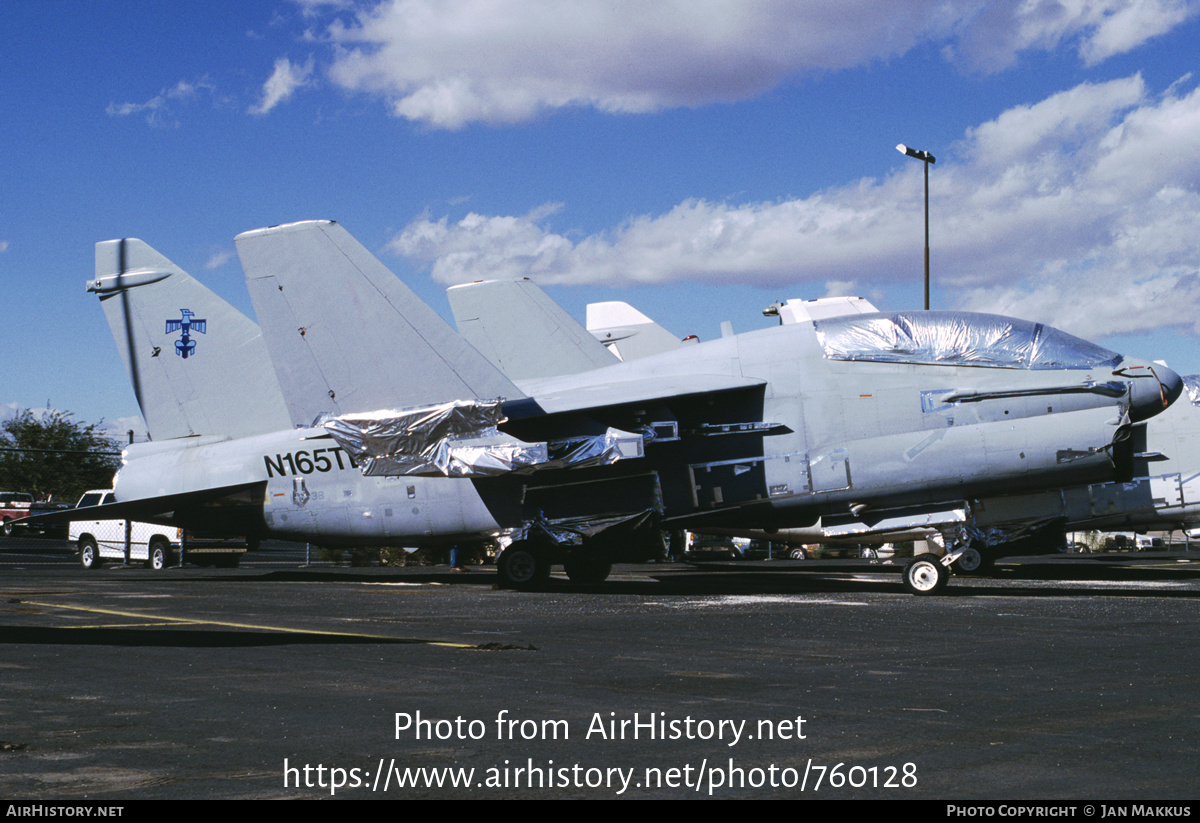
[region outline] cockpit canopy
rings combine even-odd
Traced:
[[[1123,359],[1121,355],[1046,325],[996,315],[940,311],[936,312],[900,312],[841,316],[813,321],[826,358],[841,360],[1024,369],[1082,369],[1116,365]]]

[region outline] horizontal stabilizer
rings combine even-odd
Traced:
[[[289,418],[258,326],[143,241],[131,238],[96,243],[94,279],[88,282],[88,290],[97,294],[123,359],[152,439],[161,440],[198,435],[244,437],[291,427]]]
[[[525,395],[342,227],[332,221],[309,221],[245,232],[235,239],[251,295],[294,425],[308,425],[320,415],[425,405],[466,397],[518,399]]]
[[[512,381],[579,373],[614,364],[620,361],[582,326],[529,279],[483,281],[451,287],[446,292],[459,332]]]
[[[182,508],[194,509],[248,492],[260,491],[263,484],[259,481],[250,483],[126,501],[120,501],[101,505],[63,510],[36,515],[13,522],[34,525],[56,525],[69,523],[73,521],[125,519],[154,522],[172,514]]]

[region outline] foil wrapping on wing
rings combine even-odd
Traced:
[[[603,435],[574,438],[549,442],[549,456],[546,464],[537,466],[539,470],[545,468],[584,468],[612,464],[619,460],[640,457],[644,454],[644,436],[609,427]]]
[[[1122,359],[1120,355],[1049,326],[1000,316],[959,312],[899,312],[834,317],[813,322],[826,358],[838,360],[858,360],[935,365],[961,365],[1000,368],[1044,369],[1073,369],[1117,364]]]
[[[645,525],[655,514],[654,510],[647,509],[642,511],[605,516],[584,516],[551,520],[539,515],[527,523],[519,533],[519,539],[527,539],[539,536],[547,536],[559,546],[581,546],[586,538],[591,538],[612,527],[623,526],[632,529]]]
[[[1030,536],[1055,523],[1061,523],[1063,518],[1056,516],[1041,517],[1001,524],[983,525],[977,523],[972,515],[970,521],[954,529],[943,529],[942,533],[947,541],[947,545],[953,544],[960,547],[974,543],[992,547],[1009,543]]]
[[[360,463],[364,476],[439,475],[455,477],[484,476],[509,472],[516,467],[546,459],[544,445],[530,454],[529,446],[499,432],[496,427],[504,420],[500,401],[458,400],[431,406],[337,416],[324,421],[323,425],[340,445]]]
[[[1058,518],[1045,518],[1022,523],[990,526],[986,527],[972,526],[965,529],[974,540],[980,542],[989,547],[1013,542],[1036,533],[1055,522]]]
[[[499,401],[459,400],[433,406],[399,410],[388,410],[332,417],[321,424],[360,465],[364,476],[413,476],[482,477],[555,468],[579,468],[609,464],[621,459],[643,456],[642,436],[610,428],[602,435],[581,437],[551,442],[526,442],[499,431],[497,426],[505,421]]]

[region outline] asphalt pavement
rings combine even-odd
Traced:
[[[1198,797],[1200,554],[1178,552],[1027,559],[998,567],[995,579],[954,578],[941,595],[920,598],[904,593],[896,565],[855,560],[626,565],[600,586],[578,587],[557,573],[545,592],[500,591],[491,566],[456,574],[443,567],[359,568],[323,563],[307,566],[295,549],[252,553],[238,569],[78,567],[69,551],[28,541],[0,548],[0,793],[5,799],[280,798],[839,798],[1172,800]]]

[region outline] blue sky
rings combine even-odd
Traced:
[[[778,299],[857,293],[890,310],[921,307],[922,166],[893,149],[902,142],[931,152],[932,307],[996,312],[1047,322],[1131,355],[1163,359],[1181,373],[1200,373],[1200,77],[1200,3],[1195,0],[1076,0],[856,2],[425,0],[98,2],[6,0],[0,52],[0,281],[5,299],[0,414],[48,405],[125,429],[141,419],[97,300],[85,292],[97,240],[138,236],[252,316],[232,238],[241,231],[300,219],[336,219],[447,318],[446,286],[487,277],[530,276],[581,321],[587,302],[626,299],[676,333],[715,337],[724,319],[741,332],[764,326],[761,308]]]

